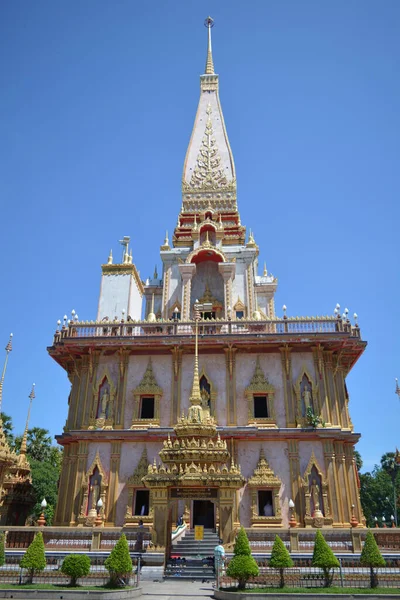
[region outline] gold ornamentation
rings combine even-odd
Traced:
[[[160,420],[160,402],[163,392],[162,388],[157,383],[153,371],[151,358],[150,358],[144,375],[139,385],[133,390],[134,400],[134,411],[131,428],[134,429],[142,427],[159,426]],[[140,408],[141,398],[145,396],[154,396],[154,419],[140,419]]]
[[[271,427],[276,427],[274,403],[275,389],[273,385],[269,383],[262,370],[260,365],[259,356],[257,356],[256,364],[253,376],[249,385],[245,390],[245,395],[248,401],[248,423],[253,425]],[[267,412],[269,416],[265,418],[256,418],[254,414],[254,397],[262,394],[267,396]]]
[[[250,487],[255,487],[259,488],[261,487],[276,488],[280,489],[282,481],[275,475],[273,471],[269,465],[267,460],[265,456],[263,448],[261,448],[258,462],[252,476],[248,480],[247,485]]]
[[[208,116],[206,124],[205,132],[199,152],[194,170],[189,184],[191,190],[205,190],[225,188],[229,185],[229,183],[224,172],[221,168],[221,160],[215,138],[211,119],[212,109],[209,103],[206,110]]]

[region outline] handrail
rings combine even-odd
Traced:
[[[357,323],[352,325],[349,319],[345,320],[337,317],[315,317],[287,317],[264,320],[248,319],[208,319],[199,321],[199,335],[233,335],[238,336],[256,334],[284,335],[289,334],[332,334],[343,333],[355,338],[361,339],[360,329]],[[154,322],[142,321],[111,321],[105,320],[101,322],[91,321],[82,322],[70,321],[54,334],[54,345],[67,338],[94,338],[127,337],[131,338],[147,336],[173,336],[188,337],[194,335],[195,321],[184,321],[160,319]]]

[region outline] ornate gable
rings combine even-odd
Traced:
[[[153,372],[151,357],[143,377],[139,385],[135,388],[133,392],[135,396],[150,395],[161,396],[163,392],[162,388],[158,385]]]
[[[142,478],[147,475],[149,463],[148,459],[146,446],[143,450],[142,454],[137,466],[132,475],[127,481],[127,485],[132,486],[139,487],[143,487]]]
[[[281,488],[281,480],[275,475],[268,462],[265,456],[263,448],[261,448],[260,453],[259,459],[256,467],[251,478],[249,478],[247,485],[250,487],[260,488],[264,487],[273,488]]]
[[[259,357],[257,357],[255,369],[253,376],[249,385],[245,390],[246,395],[252,394],[260,392],[270,393],[274,393],[275,389],[265,376],[260,366]]]

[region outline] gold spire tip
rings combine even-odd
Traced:
[[[212,54],[211,31],[211,29],[214,25],[214,21],[209,15],[205,20],[204,24],[208,31],[208,40],[207,57],[206,61],[205,74],[215,74]]]

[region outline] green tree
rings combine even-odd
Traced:
[[[360,565],[366,566],[370,568],[370,587],[374,588],[378,586],[378,577],[375,568],[380,567],[384,567],[386,563],[382,556],[374,536],[370,530],[367,533],[367,534],[360,558]]]
[[[3,431],[10,447],[12,450],[14,447],[14,439],[13,430],[12,417],[8,415],[5,413],[1,412],[0,414],[2,421],[3,427]]]
[[[81,577],[86,577],[90,572],[91,563],[90,559],[87,555],[83,554],[71,554],[66,556],[62,564],[61,569],[62,573],[70,577],[70,581],[69,585],[74,588],[77,584],[77,580]]]
[[[279,569],[280,573],[280,587],[283,588],[285,584],[284,579],[284,569],[289,568],[293,566],[293,561],[288,550],[279,536],[276,536],[272,549],[271,556],[269,564],[271,568]]]
[[[39,461],[49,461],[51,456],[53,446],[52,445],[52,440],[48,430],[38,427],[34,427],[28,430],[27,441],[27,453],[30,458]],[[16,437],[15,442],[17,447],[20,448],[22,440],[22,435]]]
[[[5,563],[5,536],[2,532],[0,535],[0,566],[3,566]]]
[[[312,561],[312,565],[321,568],[323,572],[325,581],[324,586],[329,587],[331,586],[333,578],[334,568],[339,566],[339,562],[333,553],[322,534],[320,530],[317,530],[314,546]]]
[[[132,571],[132,561],[130,557],[128,543],[125,534],[122,534],[120,538],[107,559],[104,564],[110,575],[110,584],[116,587],[120,587],[129,581],[129,577]]]
[[[30,459],[32,481],[32,485],[35,502],[32,513],[36,520],[42,512],[41,503],[44,498],[47,500],[47,507],[45,511],[46,525],[52,525],[52,518],[57,500],[57,484],[60,471],[59,467],[53,465],[47,461],[42,462],[36,460]]]
[[[356,465],[358,472],[360,472],[362,468],[363,464],[362,458],[359,452],[360,451],[354,450],[354,457]]]
[[[247,581],[251,577],[256,577],[259,573],[259,569],[257,563],[251,555],[251,551],[246,532],[242,526],[236,538],[234,549],[234,556],[229,563],[226,571],[228,576],[238,581],[238,589],[241,590],[245,589]]]
[[[38,532],[22,558],[20,562],[20,567],[28,570],[28,582],[32,583],[34,574],[42,571],[46,568],[45,548],[42,533]]]

